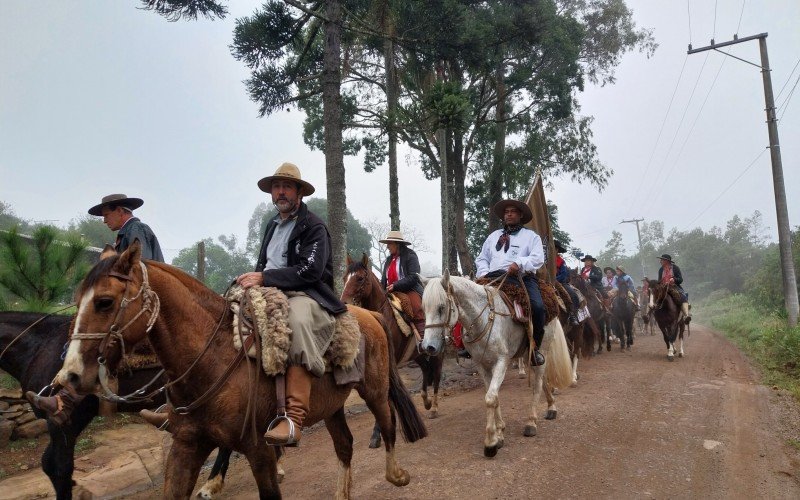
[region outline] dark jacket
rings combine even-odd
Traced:
[[[564,259],[557,255],[556,263],[557,267],[556,272],[556,280],[560,283],[565,285],[569,283],[569,272],[568,268]]]
[[[589,276],[589,281],[591,286],[598,290],[601,294],[605,296],[602,283],[603,274],[601,270],[598,266],[593,265],[590,271]]]
[[[164,258],[158,241],[155,235],[151,229],[147,224],[141,222],[139,218],[133,217],[118,231],[115,246],[115,250],[120,253],[127,249],[137,239],[140,241],[142,253],[140,258],[164,262]]]
[[[302,291],[317,302],[330,313],[335,315],[346,311],[346,307],[339,299],[334,292],[331,239],[326,226],[322,220],[310,211],[302,201],[296,215],[297,220],[288,240],[287,267],[276,269],[264,270],[267,258],[267,247],[274,233],[277,224],[273,218],[266,227],[255,271],[263,274],[263,286],[272,286],[283,290]]]
[[[419,279],[418,275],[420,272],[420,266],[418,257],[416,253],[405,245],[400,245],[399,254],[399,265],[401,278],[394,284],[394,290],[406,293],[410,291],[414,291],[422,295],[424,289]],[[392,259],[390,254],[383,264],[383,270],[381,280],[381,285],[385,290],[387,286],[387,275],[388,267]]]
[[[675,263],[671,264],[673,276],[675,284],[682,290],[682,285],[681,287],[683,281],[682,274],[680,269]],[[658,274],[658,282],[660,283],[662,279],[663,273],[663,267],[659,267]]]

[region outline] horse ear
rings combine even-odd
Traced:
[[[449,269],[446,269],[444,274],[442,278],[442,285],[445,289],[449,288],[450,274]]]
[[[114,267],[116,271],[118,271],[123,274],[128,274],[135,265],[138,265],[141,259],[141,244],[137,238],[121,255]]]
[[[363,266],[367,269],[371,268],[370,267],[370,262],[369,257],[366,253],[362,253],[362,258],[361,262]]]
[[[417,278],[423,287],[424,289],[427,285],[427,284],[430,280],[430,278],[423,277],[421,274],[416,274]]]
[[[100,260],[101,260],[117,255],[117,253],[113,246],[106,244],[103,250],[100,255]]]
[[[346,260],[346,266],[349,267],[352,263],[353,261],[350,255],[348,254],[347,253]]]

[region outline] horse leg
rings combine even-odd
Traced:
[[[42,469],[49,478],[58,499],[71,499],[73,486],[72,476],[74,469],[74,448],[76,440],[76,436],[70,427],[61,428],[48,421],[48,426],[50,441],[41,458]]]
[[[209,477],[203,487],[198,491],[197,496],[204,499],[209,500],[213,499],[215,495],[219,494],[222,490],[224,486],[224,479],[228,469],[230,460],[233,450],[226,448],[219,448],[217,456],[211,470]]]
[[[353,448],[353,438],[345,419],[344,407],[337,410],[334,414],[325,419],[325,424],[332,439],[334,447],[339,463],[336,490],[334,498],[338,500],[345,500],[350,498],[352,478],[351,473],[351,463]],[[386,445],[388,448],[389,444],[387,441]]]
[[[577,387],[578,383],[578,376],[577,372],[578,366],[578,361],[579,359],[577,350],[573,353],[572,366],[572,380],[571,387]]]
[[[533,394],[529,416],[524,429],[524,436],[529,437],[535,436],[537,433],[537,415],[536,408],[543,389],[544,366],[537,366],[532,368],[534,373]]]
[[[276,459],[275,450],[272,446],[268,446],[264,440],[262,439],[245,454],[248,460],[252,472],[258,488],[260,500],[276,499],[280,499],[281,495],[278,484]]]
[[[381,429],[376,419],[376,421],[374,425],[373,430],[369,443],[369,448],[375,449],[379,447],[381,443]]]
[[[518,378],[525,378],[526,374],[525,363],[525,359],[522,355],[521,357],[517,358],[518,370]]]
[[[430,358],[430,369],[433,386],[433,398],[432,405],[428,417],[432,419],[438,417],[438,395],[442,372],[443,363],[444,359],[443,355]]]
[[[684,357],[684,339],[683,332],[681,332],[679,338],[680,336],[680,349],[678,355],[680,358]]]
[[[395,454],[396,432],[396,420],[394,411],[385,396],[381,396],[377,394],[372,397],[366,390],[361,395],[370,410],[376,418],[376,425],[379,425],[383,439],[386,453],[386,463],[385,476],[387,481],[397,486],[406,486],[410,481],[410,474],[399,466],[396,460]]]
[[[674,343],[670,341],[667,342],[668,348],[668,352],[667,354],[669,362],[674,360],[674,355],[675,351],[674,347]]]
[[[543,390],[547,400],[548,404],[548,408],[544,418],[547,420],[553,420],[557,418],[557,409],[555,403],[554,390],[550,385],[546,377],[543,381]]]
[[[191,495],[201,468],[205,460],[214,447],[210,444],[196,440],[189,441],[174,439],[167,458],[164,476],[164,497],[174,499],[184,498],[188,499]]]
[[[497,419],[499,404],[499,389],[504,379],[508,361],[508,358],[499,358],[490,373],[485,367],[483,370],[484,381],[487,386],[487,391],[485,396],[486,414],[487,418],[486,431],[486,437],[484,443],[484,455],[489,458],[494,457],[501,446],[497,428],[498,423]]]

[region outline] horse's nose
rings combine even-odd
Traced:
[[[80,377],[77,373],[70,371],[67,375],[66,379],[67,383],[77,390],[80,386]]]
[[[427,354],[432,356],[437,354],[437,349],[432,345],[428,345],[426,349]]]

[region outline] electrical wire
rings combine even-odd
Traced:
[[[692,38],[691,21],[690,0],[687,0],[687,11],[688,15],[689,45],[693,44],[692,43]]]
[[[787,97],[782,104],[778,109],[782,107],[783,109],[779,118],[778,117],[779,122],[783,117],[790,101],[800,80],[800,75],[798,75],[798,78],[795,83]]]
[[[759,159],[764,155],[768,148],[765,148],[751,161],[727,187],[707,206],[684,227],[683,232],[690,228],[693,223],[698,219],[720,199],[731,187],[737,183],[752,166],[756,164]]]
[[[779,92],[773,99],[777,101],[780,97],[787,85],[791,80],[793,75],[797,68],[800,63],[800,59],[798,59],[790,74],[781,88]]]
[[[743,0],[742,7],[740,14],[740,17],[737,26],[737,30],[736,28],[735,34],[738,35],[741,24],[742,19],[745,6],[746,2],[746,0]]]
[[[716,35],[716,28],[717,12],[717,8],[718,0],[715,0],[714,15],[713,27],[712,32],[712,39],[716,38],[715,33]]]

